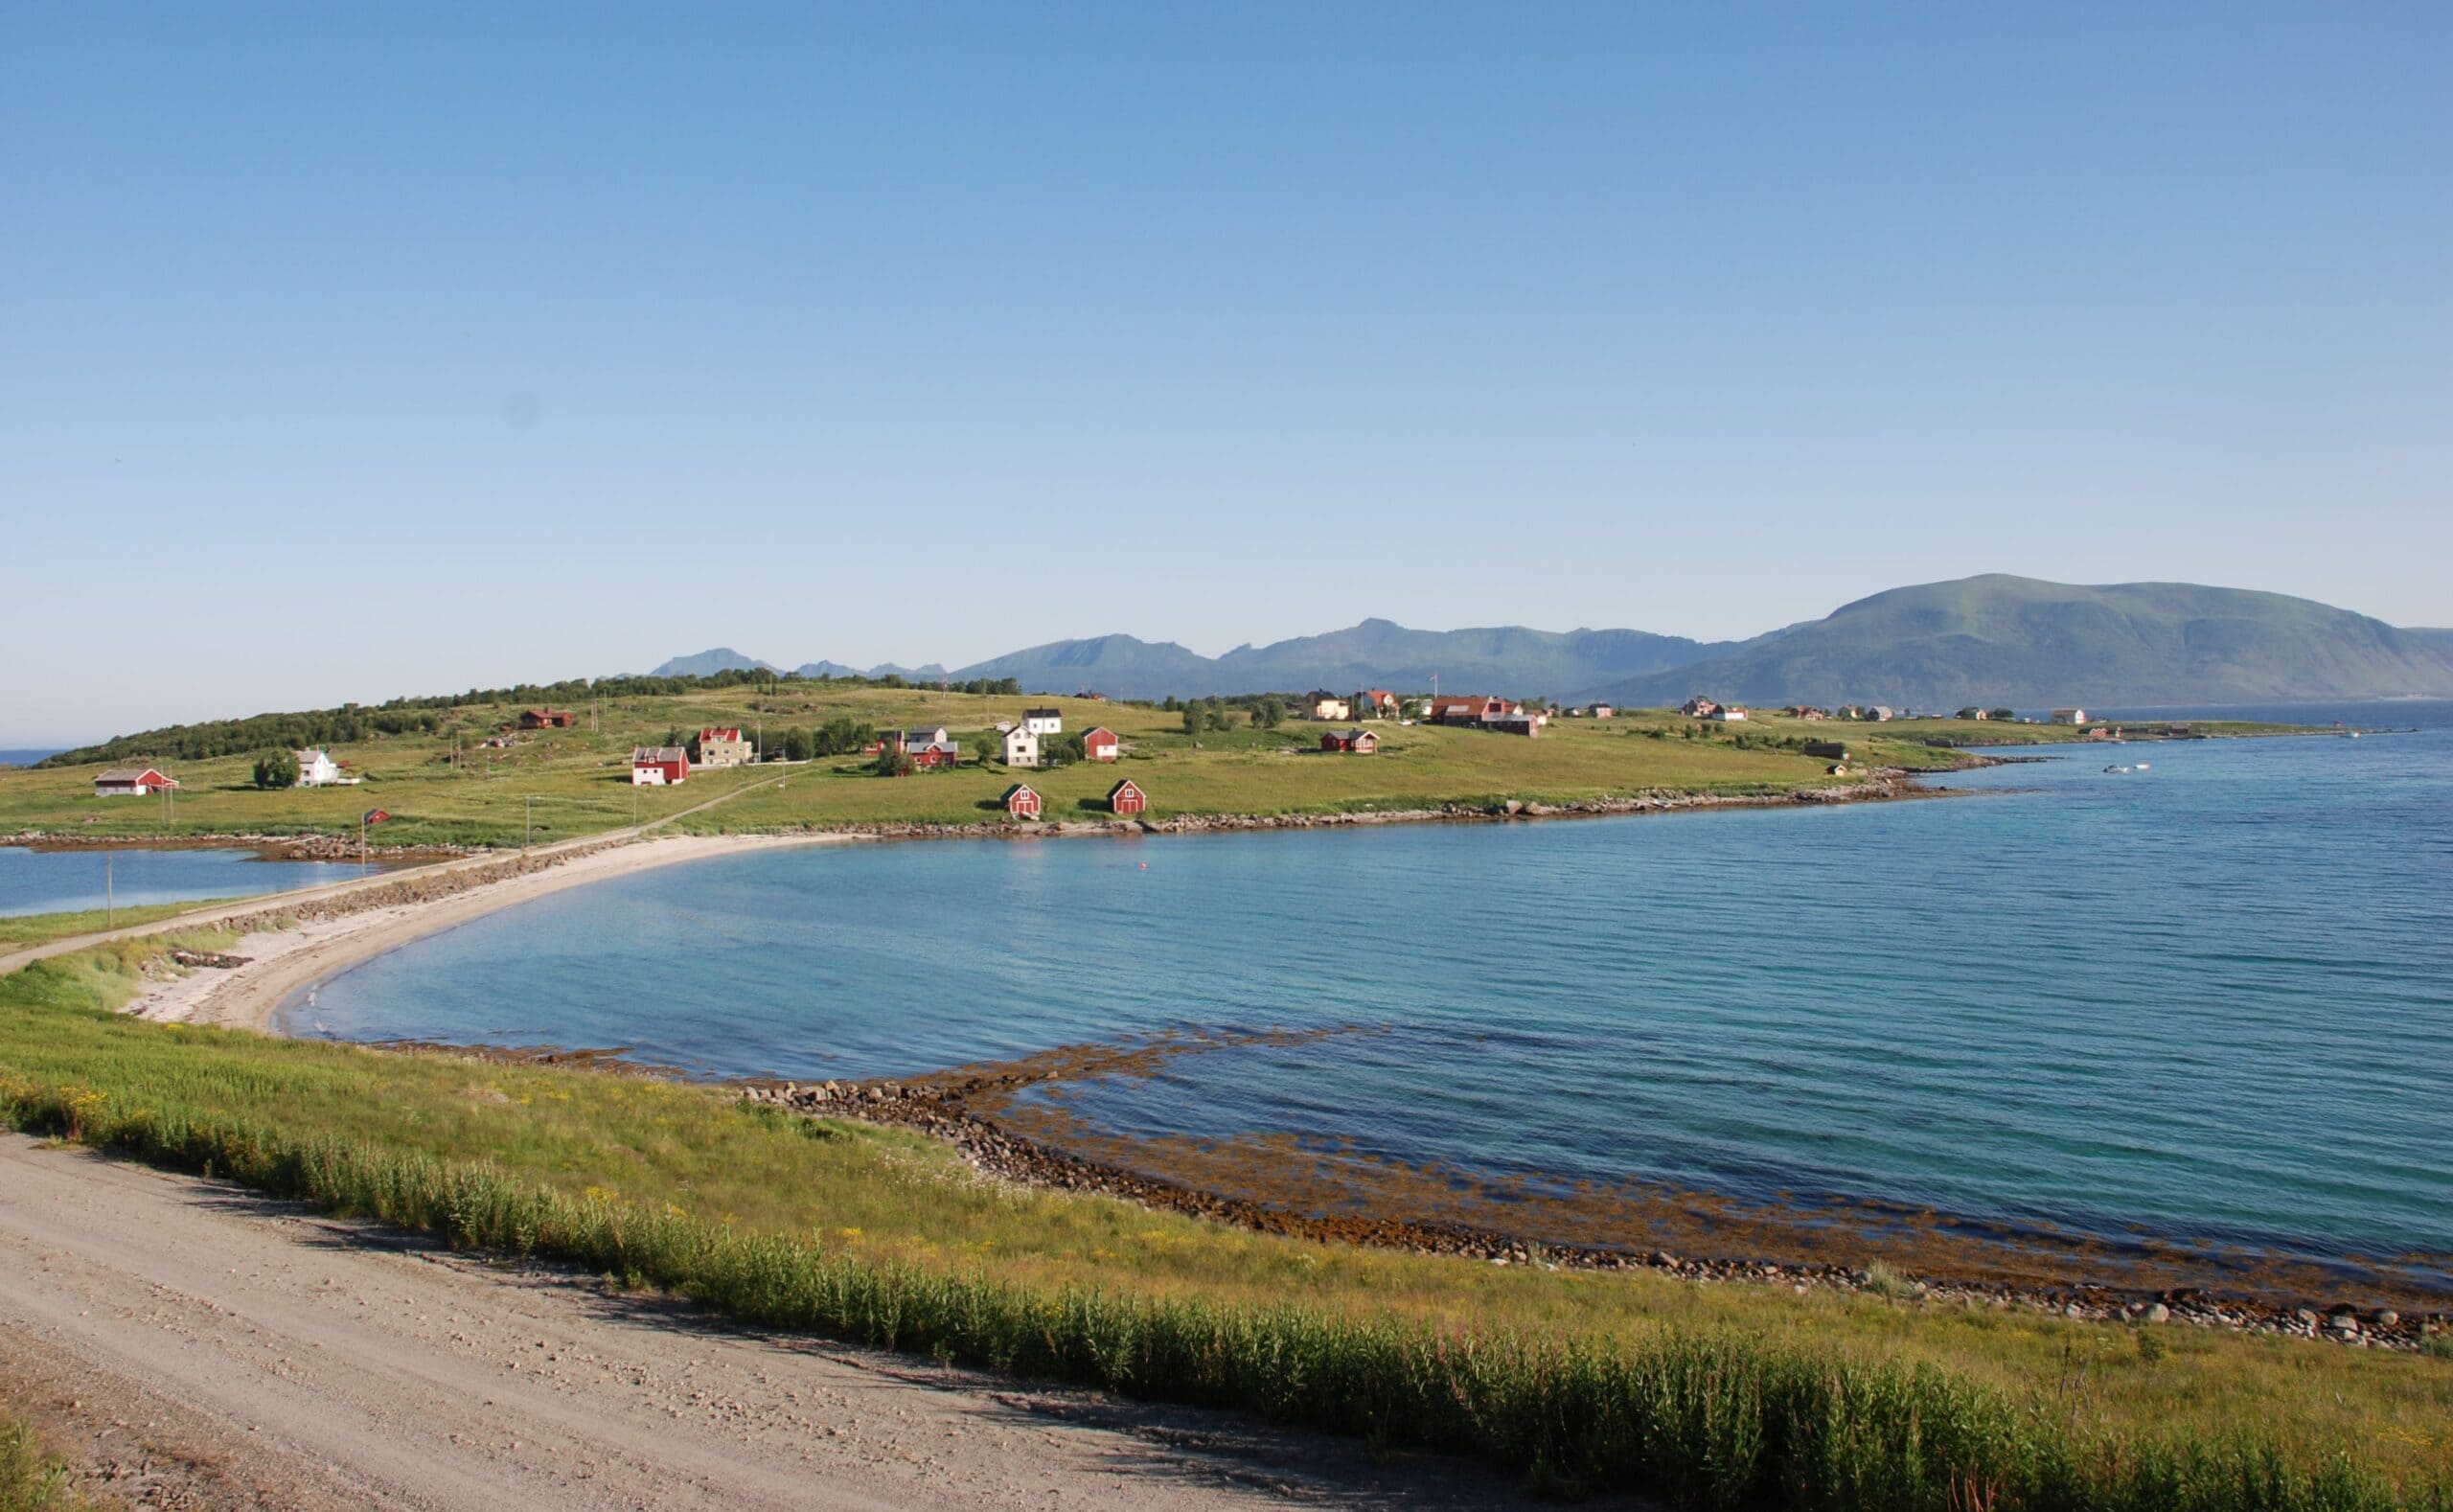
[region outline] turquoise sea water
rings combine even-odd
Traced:
[[[1154,1075],[1092,1081],[1066,1105],[1103,1131],[1222,1138],[1283,1133],[1488,1176],[1647,1182],[1672,1189],[1871,1200],[2085,1234],[2162,1236],[2318,1258],[2453,1250],[2453,719],[2402,709],[2432,723],[2418,734],[2094,747],[1948,779],[1967,799],[1615,819],[1043,843],[917,843],[774,852],[665,869],[509,909],[361,966],[289,1011],[300,1033],[613,1047],[712,1074],[887,1075],[1171,1028],[1276,1029],[1364,1023],[1377,1034],[1183,1055]]]
[[[22,847],[0,847],[0,916],[103,909],[107,891],[119,906],[254,895],[316,885],[360,875],[355,863],[264,860],[245,849],[83,849],[37,851]]]

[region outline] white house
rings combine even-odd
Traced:
[[[1318,690],[1306,696],[1305,707],[1309,717],[1316,720],[1346,722],[1353,717],[1349,700],[1323,690]]]
[[[1025,709],[1022,726],[1033,736],[1045,736],[1061,734],[1063,726],[1061,710],[1053,707]]]
[[[1720,722],[1743,722],[1749,721],[1749,711],[1743,707],[1731,706],[1721,706],[1713,711],[1708,717],[1712,721]]]
[[[1009,729],[1003,736],[1003,762],[1008,767],[1037,767],[1040,759],[1039,736],[1026,724]]]
[[[323,748],[301,749],[295,752],[298,765],[298,775],[294,787],[320,787],[340,783],[342,774],[339,767]]]
[[[2051,722],[2057,725],[2081,725],[2088,722],[2087,712],[2081,708],[2054,709],[2051,716]]]

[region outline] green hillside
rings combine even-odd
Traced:
[[[1666,703],[1695,692],[1762,703],[1875,701],[1908,706],[2010,705],[2197,706],[2453,696],[2453,653],[2424,635],[2328,606],[2278,594],[2179,584],[2066,585],[2000,574],[1890,590],[1711,660],[1594,688],[1589,695],[1632,703]]]

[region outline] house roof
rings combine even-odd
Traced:
[[[1112,787],[1109,792],[1109,797],[1112,798],[1128,790],[1137,792],[1143,792],[1135,782],[1128,778],[1119,781]]]
[[[656,764],[687,761],[688,755],[686,748],[681,746],[665,746],[650,747],[643,746],[634,748],[632,755],[633,764]]]
[[[113,767],[99,773],[93,780],[97,783],[132,783],[149,775],[159,777],[164,775],[157,768],[149,767]]]
[[[1082,734],[1087,745],[1096,737],[1104,735],[1112,741],[1117,739],[1115,732],[1102,725],[1092,727]]]
[[[1042,718],[1061,718],[1062,710],[1056,707],[1035,707],[1024,710],[1025,719]]]
[[[700,741],[739,742],[743,737],[740,727],[708,727],[699,731]]]
[[[1000,802],[1009,803],[1019,794],[1029,794],[1035,798],[1039,795],[1027,784],[1016,783],[1007,789],[1000,798]]]
[[[1352,742],[1365,738],[1377,739],[1373,732],[1360,728],[1334,732],[1334,738],[1342,742]]]

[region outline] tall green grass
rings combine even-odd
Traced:
[[[62,1461],[46,1453],[28,1424],[14,1419],[0,1419],[0,1512],[68,1512],[87,1504],[74,1490],[69,1473]]]
[[[1318,1310],[1005,1284],[979,1268],[956,1272],[868,1259],[815,1236],[746,1231],[692,1213],[552,1190],[483,1161],[452,1160],[326,1134],[297,1138],[262,1120],[207,1112],[122,1109],[92,1088],[0,1074],[0,1111],[14,1126],[426,1233],[458,1247],[546,1260],[690,1297],[731,1317],[1137,1397],[1251,1412],[1276,1422],[1397,1444],[1471,1452],[1560,1492],[1642,1491],[1695,1507],[1846,1509],[2362,1512],[2402,1505],[2392,1487],[2347,1459],[2307,1463],[2251,1438],[2181,1442],[2077,1433],[1995,1389],[1930,1365],[1862,1360],[1734,1332],[1671,1330],[1633,1342],[1549,1338]],[[2447,1506],[2441,1485],[2420,1505]]]

